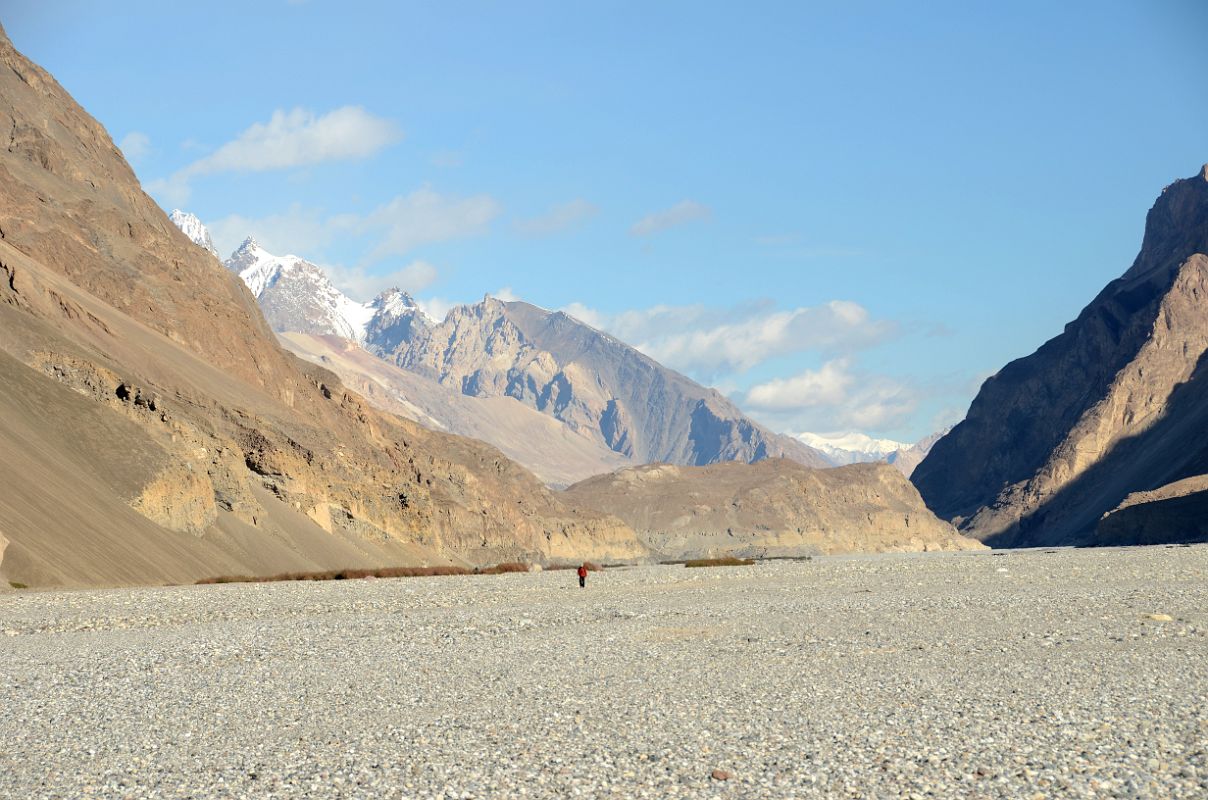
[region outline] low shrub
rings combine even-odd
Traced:
[[[521,562],[505,562],[493,566],[480,568],[473,571],[477,574],[483,574],[492,575],[497,574],[526,572],[530,571],[529,565]]]
[[[9,581],[10,587],[14,589],[27,589],[28,585],[20,582],[14,581]]]
[[[283,573],[266,576],[222,576],[200,579],[195,584],[204,585],[235,583],[260,583],[265,582],[350,580],[372,578],[398,578],[448,576],[479,574],[490,575],[529,571],[529,565],[518,562],[506,562],[492,566],[473,569],[452,565],[373,568],[352,568],[324,571]]]
[[[684,566],[690,568],[716,567],[731,566],[743,566],[752,565],[756,562],[751,559],[744,559],[733,557],[723,557],[721,558],[688,560],[684,562]]]

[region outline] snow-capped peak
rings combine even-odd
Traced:
[[[794,434],[799,440],[820,451],[837,464],[879,461],[900,450],[910,447],[912,445],[893,440],[874,438],[859,432],[820,434],[806,432]]]
[[[364,344],[371,324],[377,329],[409,314],[423,316],[412,297],[396,289],[384,292],[370,302],[360,303],[350,298],[333,285],[321,267],[296,255],[279,256],[271,253],[249,236],[224,264],[238,274],[256,297],[274,328],[278,330],[338,336]]]
[[[196,215],[175,208],[169,215],[169,220],[193,242],[218,258],[218,254],[213,244],[209,231]]]
[[[372,306],[375,311],[385,316],[397,317],[411,313],[423,313],[418,304],[410,294],[397,288],[390,288],[377,295],[368,305]]]

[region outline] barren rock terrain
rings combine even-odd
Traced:
[[[917,491],[900,471],[884,463],[863,463],[828,469],[810,469],[788,459],[767,459],[751,465],[726,463],[694,468],[660,464],[629,468],[585,480],[568,488],[561,495],[575,505],[613,514],[627,523],[651,551],[663,558],[760,557],[793,557],[818,553],[875,552],[983,549],[984,545],[962,535],[927,509]]]

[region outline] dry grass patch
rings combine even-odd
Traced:
[[[744,559],[733,557],[722,557],[724,558],[702,559],[698,559],[688,560],[684,562],[684,566],[690,568],[716,567],[735,566],[745,566],[752,565],[756,562],[751,559]]]
[[[527,564],[519,562],[505,562],[489,567],[474,569],[475,574],[486,574],[491,575],[496,574],[529,572],[531,567]]]

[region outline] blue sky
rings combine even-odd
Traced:
[[[191,4],[65,2],[6,0],[0,18],[17,47],[45,67],[112,133],[157,201],[198,213],[225,251],[250,232],[272,251],[296,253],[329,267],[340,285],[358,299],[398,282],[436,309],[492,294],[509,294],[549,308],[566,308],[729,395],[753,415],[779,430],[854,430],[912,441],[961,416],[983,378],[1055,335],[1137,252],[1146,211],[1163,186],[1208,162],[1208,5],[1196,0],[1037,3],[460,3],[256,2]]]

